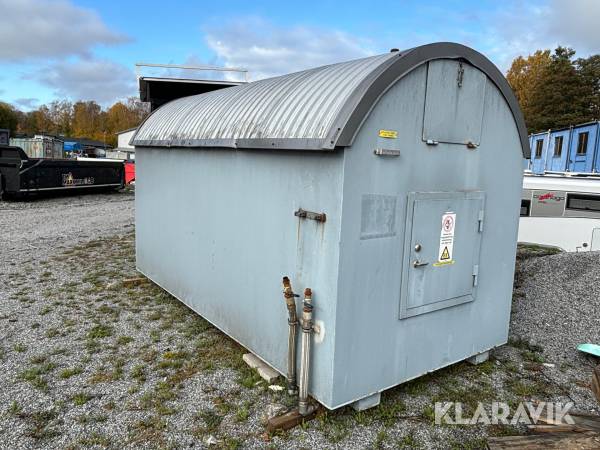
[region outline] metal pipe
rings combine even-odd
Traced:
[[[302,320],[302,338],[300,370],[299,393],[299,406],[298,410],[300,415],[304,416],[309,414],[313,411],[308,402],[308,390],[309,378],[311,337],[313,326],[312,313],[313,309],[312,300],[312,293],[310,288],[306,288],[304,294],[305,295],[303,307]]]
[[[288,362],[287,360],[288,368],[287,374],[288,382],[288,392],[290,395],[294,395],[298,394],[296,376],[296,340],[298,320],[297,315],[295,297],[298,296],[293,293],[290,281],[288,277],[283,277],[284,297],[288,311]]]

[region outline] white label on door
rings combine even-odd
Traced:
[[[451,212],[447,212],[442,215],[441,227],[440,242],[438,256],[438,261],[433,266],[440,266],[454,263],[453,255],[454,232],[456,224],[456,214]]]

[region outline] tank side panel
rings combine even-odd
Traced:
[[[136,216],[137,266],[139,270],[191,308],[281,372],[286,374],[287,340],[287,311],[283,300],[281,280],[284,275],[290,276],[295,291],[300,294],[305,287],[312,287],[314,294],[315,318],[323,322],[324,340],[314,345],[311,393],[323,403],[330,403],[335,318],[343,153],[337,152],[328,154],[299,152],[168,149],[138,148],[136,160]],[[298,208],[326,214],[326,223],[296,217],[294,213]]]
[[[333,404],[327,406],[338,407],[507,342],[520,201],[522,190],[522,155],[516,125],[507,104],[493,84],[488,82],[486,88],[481,143],[475,150],[464,145],[448,144],[428,145],[422,141],[423,111],[426,80],[426,66],[412,72],[391,88],[370,114],[353,146],[345,151],[343,212],[339,279]],[[410,192],[452,192],[469,190],[485,192],[485,211],[476,299],[472,301],[399,320],[399,309],[403,267],[404,237],[407,209],[407,199]],[[393,231],[371,238],[365,237],[365,231],[378,227],[371,224],[375,215],[381,229],[393,222]],[[399,150],[400,156],[375,156],[375,148]],[[397,139],[385,139],[378,136],[381,129],[397,132]],[[386,208],[383,199],[395,199],[394,215],[390,214],[391,207]],[[364,198],[379,198],[381,208],[374,207]]]

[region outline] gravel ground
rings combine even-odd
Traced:
[[[574,402],[578,410],[598,412],[588,384],[593,361],[573,350],[579,342],[600,342],[599,314],[594,310],[600,287],[600,257],[597,253],[535,256],[526,251],[520,253],[509,344],[494,351],[491,360],[476,367],[463,362],[385,392],[380,406],[358,414],[349,408],[322,413],[314,420],[292,431],[266,435],[262,421],[267,409],[294,404],[284,391],[274,391],[241,361],[243,349],[151,282],[127,282],[135,277],[132,192],[44,199],[21,203],[0,203],[0,447],[8,449],[43,448],[198,448],[310,448],[484,448],[488,436],[523,433],[523,427],[507,425],[436,426],[432,423],[434,401],[463,401],[466,415],[473,412],[478,402],[504,401],[511,405],[527,400]]]
[[[0,201],[0,270],[4,271],[5,265],[13,265],[24,261],[33,259],[40,261],[59,250],[103,236],[110,236],[133,228],[134,214],[134,195],[132,189],[108,194],[95,194],[76,196],[39,198],[21,202],[13,201]]]
[[[545,368],[544,375],[565,389],[570,389],[570,396],[579,409],[599,412],[600,406],[590,394],[590,374],[592,369],[600,360],[577,351],[576,347],[582,343],[600,343],[600,252],[572,253],[562,253],[540,257],[529,257],[526,251],[521,251],[511,318],[510,330],[512,342],[526,342],[530,345],[542,349],[541,355],[547,364],[553,364],[554,368]]]

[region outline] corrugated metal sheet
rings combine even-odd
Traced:
[[[22,148],[29,158],[46,158],[59,159],[64,158],[63,140],[61,140],[48,137],[39,137],[37,136],[33,138],[10,138],[10,145],[16,146]]]
[[[421,65],[437,59],[453,59],[468,63],[482,71],[501,92],[513,114],[519,132],[523,156],[529,158],[529,143],[525,123],[514,93],[502,74],[485,56],[463,45],[452,43],[434,43],[399,52],[395,52],[321,67],[172,101],[152,113],[139,128],[132,141],[134,146],[175,147],[197,147],[262,148],[307,150],[328,150],[351,145],[359,129],[380,97],[397,81]]]
[[[173,101],[154,112],[140,128],[134,139],[136,145],[208,145],[235,147],[238,140],[253,139],[264,139],[325,140],[338,113],[360,83],[385,61],[397,55],[397,52],[381,55],[317,68],[199,95],[184,98]]]

